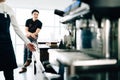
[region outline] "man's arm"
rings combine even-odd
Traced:
[[[28,31],[28,27],[25,28],[26,36],[29,37],[33,34],[32,33]]]
[[[37,31],[32,34],[37,35],[39,34],[37,33],[39,33],[41,29],[39,28],[38,28],[35,30]]]
[[[31,38],[32,36],[35,40],[37,36],[40,31],[40,29],[38,27],[35,32],[31,34]]]
[[[28,27],[25,28],[26,34],[26,36],[29,37],[36,38],[36,34],[37,36],[40,31],[40,27],[39,29],[38,27],[34,33],[32,33],[28,31]]]

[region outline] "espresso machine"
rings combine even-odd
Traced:
[[[104,46],[103,47],[103,53],[106,58],[115,58],[119,60],[119,54],[120,52],[119,53],[120,48],[119,50],[120,46],[119,44],[120,42],[120,36],[119,38],[120,32],[120,18],[119,20],[120,16],[120,11],[119,13],[120,7],[120,0],[113,0],[115,1],[111,0],[81,0],[84,2],[90,5],[90,10],[93,15],[94,15],[96,20],[98,24],[98,28],[102,29],[103,34],[102,37]]]
[[[80,24],[76,25],[76,28],[78,28],[76,31],[77,36],[76,39],[77,44],[76,45],[76,49],[88,54],[98,58],[97,59],[97,60],[107,59],[111,60],[114,59],[118,61],[116,63],[112,65],[107,65],[106,67],[106,64],[102,66],[96,66],[92,67],[90,66],[84,67],[82,68],[86,70],[84,70],[80,69],[82,62],[79,66],[78,64],[80,63],[76,63],[77,67],[76,68],[76,73],[73,69],[73,65],[72,64],[72,69],[69,71],[73,72],[72,71],[78,75],[79,75],[79,78],[77,79],[78,76],[74,77],[70,80],[80,80],[78,79],[85,80],[119,80],[119,70],[120,62],[119,64],[120,58],[120,11],[119,13],[120,7],[120,0],[81,0],[82,2],[87,3],[90,7],[90,11],[87,15],[88,15],[87,17],[83,15],[83,19],[81,16],[81,18],[76,20],[76,24],[78,23]],[[84,31],[88,34],[86,38],[86,43],[84,44],[88,46],[84,46],[83,41],[85,41],[85,39],[82,40],[82,37],[81,38],[80,35],[82,36],[82,33],[84,33]],[[96,40],[96,39],[99,32],[99,40]],[[92,32],[92,28],[97,29],[97,30]],[[94,72],[97,68],[99,70],[95,72]],[[93,22],[94,25],[89,25]],[[90,44],[85,44],[88,42]],[[105,69],[103,71],[103,68],[107,68]],[[88,77],[91,76],[92,76],[92,78]],[[100,31],[97,31],[98,29]],[[103,61],[100,62],[104,62],[104,60]],[[90,74],[94,73],[93,74],[93,75]],[[116,71],[111,71],[114,70]],[[85,22],[85,26],[84,24]],[[93,40],[94,38],[95,40]],[[88,69],[88,73],[87,71]],[[95,76],[96,74],[96,78]],[[90,16],[89,14],[90,13]],[[96,35],[93,35],[94,34]],[[99,62],[98,63],[99,65]],[[74,68],[75,70],[75,67]],[[108,69],[109,68],[111,69]]]
[[[89,11],[87,8],[87,13],[83,14],[81,12],[75,13],[78,14],[74,16],[70,15],[64,17],[62,21],[64,24],[73,22],[73,20],[71,20],[71,16],[74,17],[75,24],[79,23],[79,24],[74,26],[76,31],[75,35],[76,45],[75,49],[78,49],[76,50],[70,50],[72,49],[66,50],[49,50],[48,52],[52,55],[54,52],[54,60],[56,56],[56,61],[57,63],[58,61],[60,70],[58,71],[64,71],[60,73],[64,79],[60,79],[63,80],[119,80],[120,78],[119,79],[120,62],[119,64],[120,56],[120,36],[119,38],[120,32],[120,21],[119,16],[120,18],[120,11],[119,13],[120,7],[120,0],[79,0],[89,5],[90,9]],[[85,35],[82,37],[80,37],[80,35]],[[91,25],[91,24],[95,24],[96,25]]]
[[[101,40],[99,42],[101,46],[101,50],[100,55],[97,55],[99,53],[94,54],[96,55],[102,58],[109,59],[115,59],[117,60],[117,64],[119,65],[120,55],[120,11],[119,13],[120,7],[120,0],[82,0],[82,2],[84,2],[88,4],[89,4],[90,8],[90,13],[91,11],[92,16],[94,16],[94,20],[95,20],[97,25],[97,29],[101,30],[99,31]],[[107,73],[106,71],[105,74],[106,78],[102,79],[109,80],[119,80],[119,68],[116,73],[116,71],[114,72],[110,72],[109,74],[110,69]],[[98,42],[95,43],[98,44]],[[94,46],[90,47],[93,48],[93,47]],[[98,46],[97,48],[99,48]],[[81,51],[81,48],[80,49]]]

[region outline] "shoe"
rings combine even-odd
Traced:
[[[25,67],[29,66],[32,61],[33,60],[27,60],[24,65],[24,67]]]
[[[23,73],[27,71],[27,70],[24,66],[20,72],[19,70],[19,73]]]

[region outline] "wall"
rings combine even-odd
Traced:
[[[6,0],[6,1],[10,6],[15,7],[29,8],[35,8],[48,9],[63,9],[69,5],[70,3],[71,5],[72,0]]]

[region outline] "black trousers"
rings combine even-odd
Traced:
[[[14,74],[13,69],[9,70],[4,70],[3,72],[5,79],[6,80],[14,80]]]

